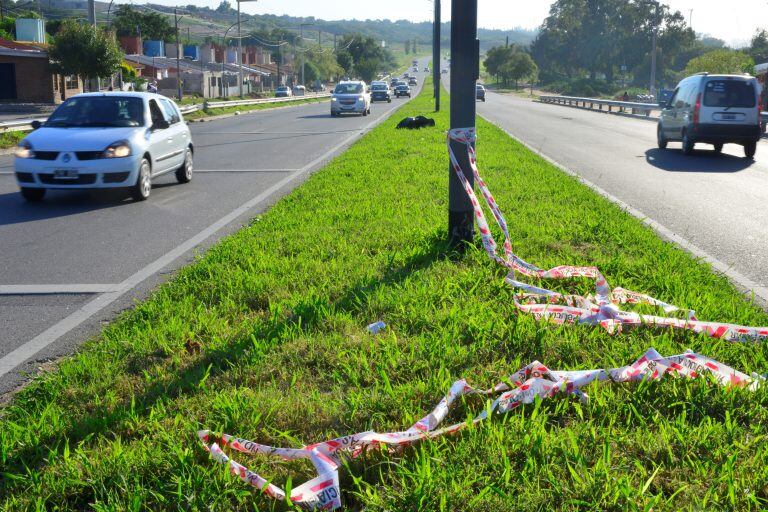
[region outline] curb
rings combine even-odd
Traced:
[[[331,99],[329,98],[323,98],[318,101],[297,103],[285,105],[281,105],[274,107],[259,109],[254,109],[242,111],[238,111],[238,113],[231,113],[227,114],[213,115],[195,119],[185,120],[188,123],[198,123],[230,118],[231,117],[256,113],[266,111],[270,111],[295,107],[315,103],[322,103],[324,99]]]

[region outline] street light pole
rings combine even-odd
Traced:
[[[479,42],[477,38],[477,8],[478,0],[452,0],[451,20],[450,129],[475,127],[476,106],[475,91],[479,70]],[[450,246],[462,251],[465,245],[472,242],[474,234],[474,212],[473,207],[459,179],[449,163],[449,205],[448,234]],[[469,165],[467,148],[463,144],[451,141],[450,145],[469,183],[473,187],[474,179]]]
[[[305,67],[305,51],[302,51],[301,74],[301,85],[305,85],[304,71]],[[303,33],[303,26],[310,26],[315,24],[313,23],[303,23],[299,25],[300,33],[300,40],[302,48],[304,44]]]
[[[432,61],[433,67],[433,96],[435,100],[435,111],[439,113],[440,107],[440,59],[441,7],[440,0],[433,0],[434,6],[433,37],[433,53]]]
[[[243,61],[242,50],[241,23],[241,16],[240,3],[242,2],[255,1],[259,0],[237,0],[237,15],[238,37],[238,53],[239,75],[239,95],[242,99],[243,95],[243,82],[244,80],[242,59]]]
[[[650,74],[650,95],[656,97],[656,78],[657,56],[657,45],[659,21],[659,5],[658,1],[648,2],[655,7],[654,25],[652,41],[651,67]]]
[[[175,33],[176,39],[176,53],[177,75],[177,91],[178,99],[182,101],[182,91],[180,73],[180,59],[179,34],[177,10],[178,9],[174,8]]]

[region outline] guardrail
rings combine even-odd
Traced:
[[[28,131],[32,130],[31,123],[36,120],[43,122],[48,118],[43,117],[42,118],[38,118],[22,119],[3,122],[0,122],[0,133],[12,131]]]
[[[652,111],[661,109],[660,105],[653,103],[644,103],[620,101],[597,98],[574,97],[568,96],[548,96],[540,96],[539,100],[544,103],[548,103],[579,107],[584,108],[597,109],[602,111],[604,106],[607,107],[607,112],[622,112],[628,110],[633,114],[640,113],[649,117]]]
[[[307,98],[315,98],[330,97],[331,93],[316,93],[297,96],[274,98],[249,99],[243,100],[219,101],[207,101],[203,104],[203,108],[209,109],[214,108],[222,108],[234,106],[241,106],[271,103],[281,103],[295,101]]]
[[[641,113],[646,116],[650,116],[651,112],[662,109],[660,105],[653,103],[628,102],[595,98],[547,95],[539,97],[539,101],[545,103],[564,105],[585,108],[596,109],[604,112],[603,106],[607,107],[607,112],[615,112],[619,113],[629,111],[633,114]],[[764,132],[768,119],[768,112],[761,112],[761,118]]]

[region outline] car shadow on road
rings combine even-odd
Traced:
[[[694,172],[717,173],[732,173],[745,170],[754,164],[754,160],[721,153],[717,153],[713,150],[702,150],[696,149],[692,155],[686,156],[678,149],[670,149],[664,150],[657,148],[646,150],[645,155],[647,163],[660,169],[671,172]]]
[[[0,194],[0,226],[16,224],[69,216],[107,208],[133,203],[126,191],[112,191],[102,190],[93,192],[81,190],[75,191],[57,191],[49,190],[44,200],[37,203],[30,203],[25,201],[19,192],[12,192]]]

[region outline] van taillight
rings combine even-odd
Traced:
[[[701,102],[701,97],[702,95],[703,94],[699,93],[696,100],[693,115],[693,121],[694,125],[698,125],[699,123],[700,116]]]

